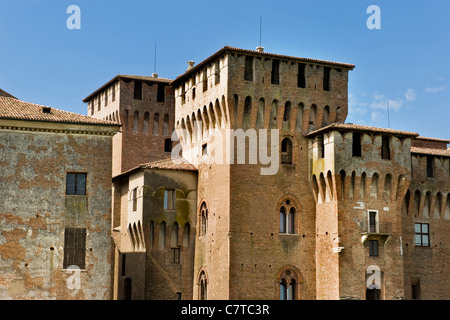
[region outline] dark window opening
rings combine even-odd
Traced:
[[[271,84],[279,84],[279,69],[280,61],[278,60],[272,60],[272,67],[271,80]]]
[[[121,271],[121,275],[124,276],[126,275],[126,254],[122,254],[122,262]]]
[[[208,83],[207,72],[206,68],[203,72],[203,77],[202,81],[203,85],[203,92],[207,91],[208,89]]]
[[[180,292],[175,293],[177,294],[177,300],[182,300],[182,293]]]
[[[330,67],[324,67],[323,84],[323,90],[326,91],[330,91]]]
[[[382,152],[381,156],[383,160],[384,159],[389,160],[390,158],[390,137],[388,136],[382,136]]]
[[[170,262],[175,264],[179,264],[180,262],[180,248],[171,248],[171,260]]]
[[[172,142],[171,138],[166,138],[164,141],[164,152],[171,152],[172,150]]]
[[[323,136],[319,136],[318,139],[318,158],[324,158],[325,156],[325,147],[324,138]]]
[[[362,154],[361,149],[361,134],[359,133],[354,132],[353,134],[352,147],[352,156],[359,157],[361,157]]]
[[[369,211],[369,232],[374,233],[378,232],[377,231],[377,212],[375,211]]]
[[[418,280],[417,282],[411,285],[411,298],[414,300],[420,300],[420,281]]]
[[[367,288],[366,291],[366,300],[381,300],[381,289],[377,289],[375,288],[371,289]]]
[[[165,100],[165,91],[166,85],[159,83],[158,82],[157,91],[157,102],[164,102]]]
[[[194,86],[192,89],[192,99],[194,100],[196,96],[196,89]]]
[[[297,86],[300,88],[305,88],[306,86],[305,69],[306,65],[302,63],[299,63],[298,66],[298,71]]]
[[[164,210],[175,210],[176,206],[175,201],[176,203],[176,194],[174,189],[166,189],[164,192]]]
[[[203,144],[202,147],[202,155],[207,155],[207,144]]]
[[[64,255],[63,268],[67,269],[72,266],[76,266],[81,269],[85,269],[85,262],[86,240],[86,228],[65,228],[64,237]]]
[[[289,138],[286,138],[282,140],[281,149],[281,163],[284,164],[292,164],[292,143]]]
[[[372,256],[378,256],[378,240],[369,240],[369,255]]]
[[[69,195],[86,195],[86,173],[67,173],[66,182],[66,194]]]
[[[142,100],[142,81],[135,81],[134,84],[134,99],[138,100]]]
[[[182,84],[181,89],[181,104],[185,104],[186,100],[185,88],[185,84]]]
[[[137,188],[134,188],[132,191],[132,210],[135,211],[137,210]]]
[[[245,61],[245,66],[244,79],[248,81],[253,81],[253,57],[251,56],[246,56]]]
[[[426,169],[427,171],[427,177],[431,177],[430,178],[434,177],[434,167],[433,163],[434,161],[433,157],[429,156],[428,155],[426,159],[427,161]]]

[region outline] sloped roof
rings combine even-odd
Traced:
[[[191,74],[196,72],[204,66],[213,60],[220,56],[226,52],[234,52],[239,53],[256,55],[274,58],[283,59],[296,60],[300,62],[325,64],[332,66],[352,69],[356,66],[352,64],[322,60],[307,58],[296,57],[284,55],[262,52],[256,51],[254,50],[242,49],[229,46],[225,46],[219,50],[193,67],[189,69],[183,74],[179,76],[169,84],[172,86],[177,86],[183,79],[188,78]]]
[[[161,82],[169,84],[172,80],[173,79],[169,79],[157,77],[148,76],[128,75],[119,74],[104,84],[99,88],[90,94],[85,98],[82,101],[86,103],[87,102],[96,95],[117,80],[120,79],[138,80],[156,82]]]
[[[450,157],[450,150],[448,149],[443,149],[427,148],[415,147],[411,147],[411,153],[417,154],[421,154],[439,156]]]
[[[8,97],[0,96],[0,119],[28,120],[61,123],[84,124],[96,125],[119,126],[119,124],[109,121],[93,118],[83,115],[37,104],[31,103]]]
[[[188,162],[183,158],[175,158],[177,159],[167,158],[169,159],[160,160],[147,163],[140,166],[141,168],[148,169],[161,169],[172,170],[193,171],[197,171],[197,170],[194,165]]]
[[[12,96],[12,95],[5,91],[0,88],[0,97],[4,97],[15,98],[16,100],[16,97]]]
[[[385,128],[381,128],[361,125],[354,124],[348,123],[334,123],[329,125],[313,131],[305,135],[308,136],[313,136],[319,133],[334,130],[358,131],[368,132],[397,135],[404,136],[416,137],[420,134],[413,132],[403,131]]]

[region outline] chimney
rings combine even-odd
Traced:
[[[156,73],[152,73],[152,77],[157,78],[158,78],[158,74]]]
[[[257,48],[256,46],[256,51],[260,53],[262,53],[264,51],[264,47],[258,46]]]
[[[195,63],[195,62],[191,60],[187,62],[189,66],[187,70],[188,70],[192,69]]]

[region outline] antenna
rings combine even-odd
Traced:
[[[260,15],[260,32],[259,45],[261,48],[261,42],[262,28],[262,15]]]
[[[152,75],[152,77],[156,77],[154,78],[158,77],[158,74],[156,72],[156,43],[155,41],[154,54],[154,71]]]
[[[157,45],[155,41],[154,54],[154,73],[156,73],[156,49]]]

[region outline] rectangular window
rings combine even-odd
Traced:
[[[76,266],[81,269],[85,269],[85,263],[86,241],[86,228],[65,228],[64,237],[64,255],[63,268],[66,269],[72,266]]]
[[[116,101],[115,100],[115,82],[112,86],[112,102]]]
[[[372,256],[378,256],[378,240],[369,240],[369,255]]]
[[[246,56],[245,59],[245,68],[244,79],[248,81],[253,81],[253,60],[254,60],[252,56]]]
[[[164,192],[164,210],[174,210],[175,208],[175,202],[176,198],[175,194],[175,190],[171,189],[166,189]]]
[[[203,144],[202,147],[202,155],[207,155],[207,151],[208,153],[207,148],[207,144]]]
[[[208,89],[208,81],[207,70],[206,68],[203,72],[203,77],[202,81],[203,87],[203,92],[207,91]]]
[[[306,86],[305,70],[306,65],[302,63],[299,63],[298,66],[298,71],[297,86],[300,88],[305,88]]]
[[[381,155],[382,159],[385,159],[389,160],[390,158],[390,137],[388,136],[382,136],[382,153]]]
[[[431,177],[430,178],[434,177],[434,158],[432,156],[428,156],[426,157],[427,163],[426,169],[427,171],[427,177]]]
[[[132,191],[132,203],[133,207],[132,209],[133,211],[137,211],[137,188],[134,188]]]
[[[377,233],[378,231],[378,216],[377,218],[378,212],[376,211],[369,211],[369,232],[372,233]]]
[[[106,89],[104,93],[105,104],[105,108],[108,104],[108,89]]]
[[[142,81],[135,81],[134,84],[134,99],[138,100],[142,100]]]
[[[215,85],[219,84],[220,82],[220,62],[218,59],[214,64],[214,69],[215,81]]]
[[[171,248],[171,263],[179,264],[180,262],[180,248]]]
[[[361,134],[356,132],[353,133],[352,148],[352,156],[359,157],[361,157],[362,154],[361,149]]]
[[[185,84],[183,83],[181,86],[181,104],[185,104],[186,100]]]
[[[164,141],[164,151],[167,152],[171,152],[172,150],[172,142],[171,138],[166,138]]]
[[[418,246],[428,247],[430,246],[429,239],[429,224],[423,223],[415,223],[415,245]]]
[[[66,180],[66,194],[69,195],[86,195],[86,178],[87,174],[85,173],[67,173]]]
[[[324,67],[323,84],[323,90],[326,91],[330,91],[330,67]]]
[[[271,82],[273,84],[279,84],[279,69],[280,61],[278,60],[272,60],[272,65]]]
[[[98,111],[102,110],[101,109],[101,97],[99,94],[97,98]]]
[[[158,83],[157,90],[157,102],[164,102],[165,100],[165,91],[166,85],[161,83]]]

